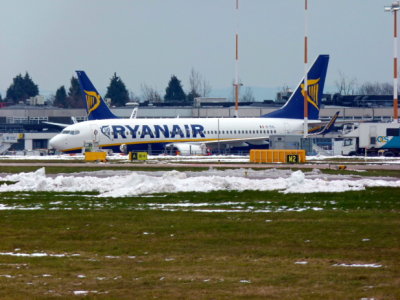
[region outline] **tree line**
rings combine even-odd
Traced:
[[[131,101],[137,102],[158,103],[167,103],[179,105],[192,105],[195,97],[208,97],[211,92],[211,86],[200,73],[192,69],[189,76],[189,88],[187,92],[184,91],[181,81],[174,75],[172,75],[165,90],[165,95],[162,97],[156,89],[146,84],[141,85],[142,98],[138,98],[134,93],[128,91],[122,79],[114,73],[110,81],[105,98],[111,99],[111,106],[120,107]],[[335,82],[336,88],[336,93],[343,95],[390,95],[393,91],[393,85],[389,83],[367,82],[359,85],[355,79],[350,79],[342,73],[339,73],[339,79]],[[6,101],[12,103],[26,103],[26,100],[39,94],[39,89],[38,85],[34,83],[27,71],[25,75],[19,74],[15,77],[6,92],[5,100],[0,93],[0,102]],[[54,106],[62,108],[84,108],[85,104],[82,100],[80,86],[77,78],[73,76],[70,81],[70,85],[68,91],[64,85],[58,88],[55,94],[51,96],[49,100]],[[248,87],[241,93],[240,102],[249,102],[254,101],[254,97],[251,88]]]
[[[196,97],[208,97],[211,91],[211,87],[207,81],[196,71],[192,68],[189,79],[189,90],[185,93],[180,80],[174,75],[172,75],[165,90],[165,94],[162,98],[160,94],[155,88],[144,84],[141,85],[142,95],[141,99],[127,89],[125,84],[121,78],[114,73],[107,88],[106,99],[111,99],[111,106],[120,107],[131,101],[137,102],[141,101],[151,103],[167,103],[183,105],[191,105]],[[38,85],[34,83],[27,71],[24,77],[20,74],[13,78],[13,82],[7,90],[5,100],[0,94],[0,102],[4,101],[16,104],[19,103],[26,103],[26,100],[39,94],[39,89]],[[62,108],[84,108],[85,104],[82,100],[81,92],[79,82],[77,78],[73,76],[70,81],[70,85],[68,89],[63,85],[56,90],[55,94],[51,96],[49,100],[54,106]]]
[[[339,72],[338,80],[335,81],[336,93],[343,95],[389,95],[393,94],[393,84],[385,82],[384,83],[378,82],[366,82],[359,84],[355,78],[350,78],[341,72]]]

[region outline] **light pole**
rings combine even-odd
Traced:
[[[304,104],[304,120],[303,137],[307,139],[308,129],[308,80],[307,76],[308,52],[308,35],[307,37],[308,31],[308,0],[305,0],[305,27],[304,48],[304,71],[305,71],[303,88]]]
[[[239,115],[238,111],[239,99],[239,90],[240,86],[239,81],[239,0],[236,0],[236,24],[235,45],[235,80],[234,84],[235,102],[235,110],[234,117],[238,117]]]
[[[400,2],[398,1],[394,1],[391,6],[385,6],[385,8],[384,8],[386,12],[392,12],[394,17],[394,61],[393,59],[394,67],[394,71],[393,92],[393,112],[394,122],[398,122],[398,75],[397,42],[397,11],[400,10]]]

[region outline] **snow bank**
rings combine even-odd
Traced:
[[[210,162],[230,162],[234,163],[245,162],[249,162],[249,155],[222,155],[200,156],[186,156],[164,155],[149,155],[148,158],[150,161],[171,162],[191,162],[195,161]],[[344,156],[338,155],[334,156],[318,155],[313,156],[307,156],[307,161],[328,161],[334,159],[342,159],[346,160],[350,159],[355,161],[364,162],[395,163],[400,164],[400,158],[396,157],[392,157],[376,156],[372,157],[356,156]],[[44,156],[32,155],[2,155],[0,159],[9,160],[61,160],[84,160],[84,154],[60,154],[58,155],[48,155]],[[110,160],[128,160],[128,155],[117,153],[115,153],[106,157]]]
[[[332,266],[341,267],[348,267],[365,268],[380,268],[383,266],[379,264],[347,264],[343,263],[341,264],[335,264]]]
[[[22,173],[5,176],[0,180],[13,181],[17,183],[8,185],[4,184],[0,186],[0,192],[15,191],[28,191],[83,192],[94,191],[99,192],[99,197],[122,197],[158,193],[195,192],[205,192],[221,190],[232,190],[239,191],[250,190],[267,191],[278,190],[284,193],[342,192],[362,190],[368,187],[400,187],[400,180],[354,179],[341,179],[337,175],[332,181],[326,176],[312,174],[308,179],[302,171],[280,173],[281,177],[254,178],[246,177],[241,169],[229,171],[218,175],[219,171],[213,173],[209,171],[204,172],[184,172],[172,171],[153,174],[130,172],[119,175],[111,175],[106,177],[71,175],[60,175],[53,177],[46,176],[45,169],[41,168],[35,172],[27,173]]]
[[[50,254],[42,252],[30,253],[26,253],[8,252],[0,252],[0,255],[3,256],[7,256],[26,257],[65,257],[76,256],[80,256],[80,254],[71,254],[73,255],[65,254]]]

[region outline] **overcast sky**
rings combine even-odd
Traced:
[[[53,92],[62,85],[68,87],[75,70],[81,69],[86,71],[99,91],[105,91],[114,72],[122,78],[128,89],[140,95],[140,85],[144,83],[157,89],[163,95],[172,73],[181,80],[185,90],[189,87],[188,78],[192,67],[205,77],[214,90],[230,87],[235,74],[235,39],[236,21],[235,0],[25,0],[2,0],[0,6],[0,88],[3,95],[16,75],[28,71],[42,93]],[[309,0],[309,58],[312,62],[318,54],[330,54],[331,58],[327,80],[327,90],[332,92],[341,71],[347,78],[354,78],[361,83],[366,81],[392,82],[393,30],[393,15],[384,11],[384,5],[391,5],[391,0]],[[240,0],[239,26],[240,40],[240,77],[245,86],[272,88],[297,85],[303,73],[304,0]]]

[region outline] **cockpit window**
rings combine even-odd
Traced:
[[[81,132],[78,130],[61,130],[63,131],[60,133],[64,134],[77,135]]]

